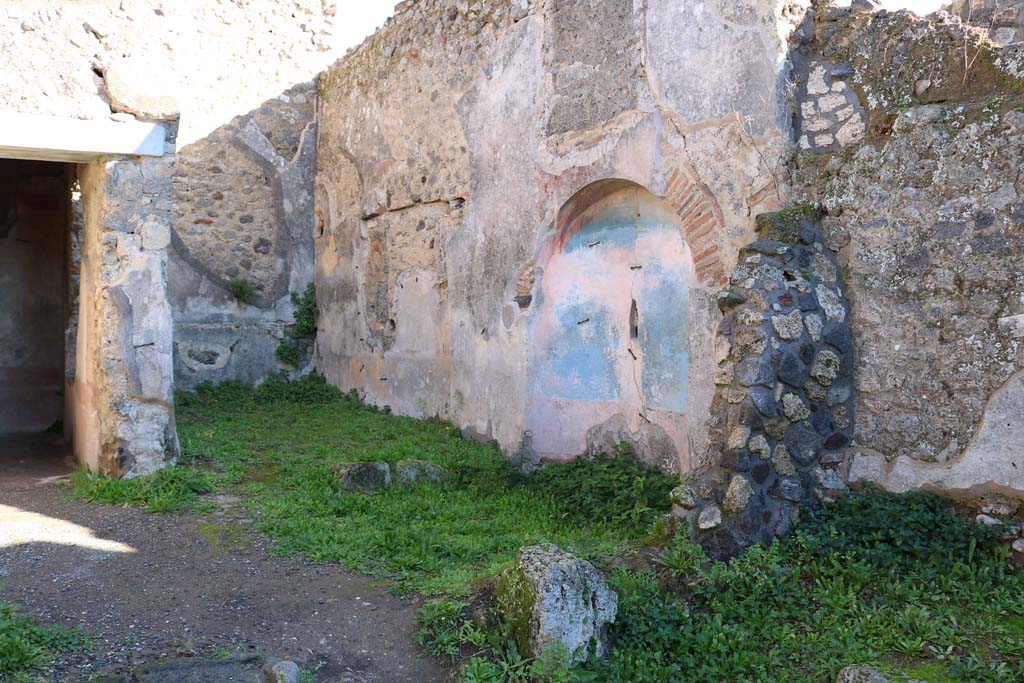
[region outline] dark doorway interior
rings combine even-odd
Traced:
[[[63,163],[0,159],[0,436],[59,430],[63,422],[64,404],[65,332],[67,318],[69,229],[70,217],[69,169]]]

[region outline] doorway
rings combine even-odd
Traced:
[[[64,163],[24,160],[0,159],[0,436],[61,432],[64,421],[66,331],[69,309],[70,189],[71,170]]]

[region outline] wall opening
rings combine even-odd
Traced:
[[[669,472],[689,468],[687,428],[689,292],[694,278],[693,259],[671,206],[637,184],[609,179],[580,190],[560,211],[554,236],[546,242],[538,259],[539,273],[529,327],[527,406],[526,422],[534,452],[544,461],[559,461],[597,450],[607,452],[626,442],[641,459]]]
[[[0,436],[61,432],[64,425],[66,334],[71,308],[70,263],[71,235],[70,183],[74,170],[63,163],[7,159],[0,159]]]

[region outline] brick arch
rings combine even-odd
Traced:
[[[712,287],[724,284],[727,279],[720,242],[725,229],[725,221],[719,204],[705,183],[701,182],[694,168],[687,163],[674,169],[668,178],[667,189],[662,197],[674,207],[686,240],[692,251],[698,280],[703,284]]]

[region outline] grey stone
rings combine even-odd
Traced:
[[[806,465],[816,461],[821,443],[821,437],[812,429],[800,424],[795,424],[790,427],[785,436],[784,441],[789,453],[799,463]]]
[[[813,341],[820,341],[824,323],[824,322],[820,315],[816,314],[809,314],[803,319],[807,330]]]
[[[495,590],[495,600],[498,611],[506,623],[515,625],[512,635],[525,656],[537,656],[554,646],[566,649],[571,664],[586,661],[594,651],[599,656],[607,655],[609,646],[607,626],[615,621],[618,602],[617,596],[608,586],[600,571],[591,564],[551,544],[520,548],[516,562],[498,577]]]
[[[284,660],[273,663],[268,663],[263,670],[263,674],[265,683],[300,683],[301,673],[300,668],[293,662]]]
[[[749,500],[753,494],[753,490],[746,478],[741,475],[734,475],[724,497],[723,507],[726,512],[737,513],[744,510]]]
[[[684,509],[689,510],[694,509],[697,504],[697,497],[695,492],[691,486],[684,484],[676,487],[670,492],[670,498],[672,503]]]
[[[778,375],[780,380],[794,387],[801,387],[807,379],[809,373],[808,369],[797,354],[792,352],[784,352],[779,361],[779,371]]]
[[[810,372],[811,376],[824,386],[830,386],[838,375],[840,367],[840,359],[834,352],[827,350],[822,350],[818,354],[813,363]]]
[[[777,484],[777,492],[780,497],[793,502],[798,502],[803,499],[805,491],[803,485],[798,479],[788,478],[780,478]]]
[[[783,476],[795,476],[797,472],[796,468],[787,448],[784,444],[778,444],[775,448],[772,457],[772,465],[778,475]]]
[[[392,481],[391,468],[387,462],[358,462],[356,463],[344,463],[333,466],[332,470],[337,476],[338,484],[341,489],[348,491],[357,491],[366,493],[383,490],[391,485]]]
[[[830,407],[845,403],[851,397],[851,387],[847,382],[840,380],[832,383],[828,388],[826,392],[826,404]]]
[[[832,67],[830,74],[834,79],[844,79],[854,74],[854,71],[851,65],[847,64],[839,64]]]
[[[818,284],[815,289],[819,302],[828,319],[839,322],[845,321],[846,317],[846,308],[839,296],[835,290],[823,284]]]
[[[765,436],[758,434],[749,439],[747,446],[750,452],[763,460],[768,460],[771,455],[771,449]]]
[[[438,483],[448,479],[449,473],[446,469],[429,461],[417,460],[403,460],[395,463],[393,467],[395,484],[406,486],[425,482]]]
[[[810,411],[801,398],[795,394],[791,393],[787,393],[782,396],[783,411],[786,417],[790,420],[795,422],[807,419],[810,415]]]
[[[789,341],[798,340],[802,335],[804,330],[801,312],[799,310],[795,310],[786,315],[772,316],[771,321],[774,328],[780,338]]]
[[[698,528],[701,530],[709,530],[720,526],[722,522],[722,513],[721,509],[714,505],[710,505],[702,510],[698,516]]]
[[[874,669],[864,666],[849,666],[840,671],[836,679],[836,683],[894,683]],[[865,0],[854,0],[854,3],[865,2]]]
[[[743,359],[736,367],[736,381],[740,384],[748,387],[756,385],[770,386],[774,385],[774,371],[770,362],[757,357]]]

